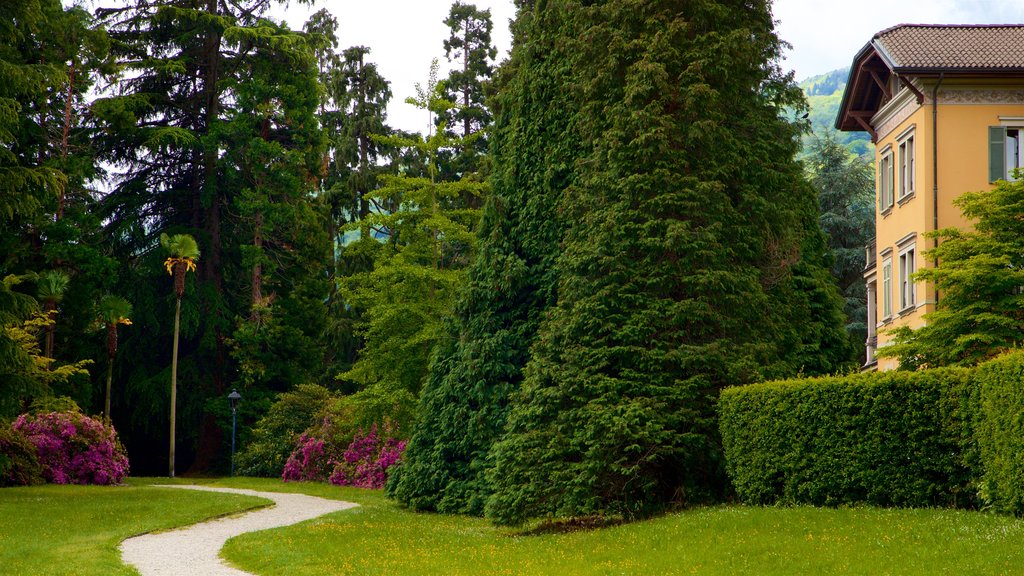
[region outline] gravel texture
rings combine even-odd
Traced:
[[[227,539],[245,533],[289,525],[353,507],[358,504],[299,494],[275,493],[242,489],[220,488],[190,485],[159,486],[256,496],[275,501],[274,506],[235,516],[218,519],[167,532],[147,534],[127,539],[120,546],[123,562],[133,566],[144,576],[246,576],[251,574],[227,565],[218,555]]]

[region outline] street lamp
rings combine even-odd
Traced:
[[[228,398],[232,414],[232,433],[231,456],[231,476],[234,476],[235,438],[236,436],[236,423],[237,407],[242,397],[238,392],[237,389],[233,389]]]

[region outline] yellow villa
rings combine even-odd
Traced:
[[[933,310],[940,296],[930,284],[910,282],[910,277],[918,268],[935,265],[921,254],[935,244],[923,235],[938,228],[963,227],[966,223],[952,201],[964,192],[987,189],[993,181],[1012,177],[1012,169],[1020,167],[1024,145],[1024,25],[900,25],[877,33],[855,56],[836,122],[839,131],[869,131],[876,146],[876,227],[874,244],[867,246],[867,264],[864,275],[867,286],[868,341],[865,369],[895,369],[896,360],[875,358],[876,351],[888,344],[887,329],[897,326],[921,327],[924,314]]]

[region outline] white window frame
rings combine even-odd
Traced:
[[[1024,117],[1008,116],[999,116],[1000,124],[996,126],[989,126],[989,181],[994,182],[1000,179],[1011,181],[1015,180],[1014,170],[1024,168]]]
[[[904,200],[914,195],[916,184],[916,164],[915,133],[913,127],[900,136],[897,141],[898,145],[899,158],[898,183],[898,201]]]
[[[882,299],[883,304],[882,313],[882,320],[885,321],[891,319],[893,315],[892,296],[893,292],[892,287],[892,262],[891,251],[882,258]]]
[[[1015,181],[1014,170],[1020,168],[1024,168],[1022,164],[1022,159],[1024,159],[1024,127],[1016,126],[1006,128],[1005,149],[1005,179],[1008,181]],[[1011,132],[1014,132],[1013,140],[1015,141],[1015,146],[1011,146]]]
[[[892,146],[888,146],[882,150],[879,157],[878,174],[878,186],[879,208],[880,214],[886,214],[894,207],[894,158]]]
[[[900,308],[900,313],[916,307],[917,302],[916,293],[916,284],[911,277],[917,271],[916,250],[916,235],[913,235],[911,240],[901,243],[898,254],[899,266]]]

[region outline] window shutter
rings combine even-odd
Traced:
[[[989,166],[989,181],[993,182],[1006,178],[1005,153],[1005,147],[1006,131],[1004,127],[1000,126],[991,126],[988,128]]]

